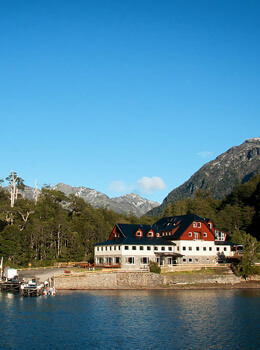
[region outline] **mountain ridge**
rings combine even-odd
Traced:
[[[250,180],[254,174],[260,174],[260,137],[255,137],[245,140],[240,146],[234,146],[218,156],[213,160],[205,164],[186,181],[181,185],[171,191],[165,198],[160,206],[152,209],[148,214],[150,216],[160,216],[166,208],[168,204],[182,199],[191,197],[197,190],[210,191],[211,195],[216,199],[222,199],[231,193],[237,183],[244,183]]]
[[[86,202],[96,208],[106,208],[114,211],[118,213],[127,215],[132,214],[139,217],[145,214],[153,208],[160,205],[158,202],[149,200],[144,198],[139,195],[134,193],[126,194],[122,196],[116,197],[111,198],[103,193],[93,189],[82,186],[76,187],[71,186],[63,183],[59,183],[52,187],[53,191],[54,190],[62,192],[67,196],[71,195],[75,195],[81,198]],[[32,187],[25,185],[24,189],[18,191],[22,196],[30,200],[34,200],[34,190]],[[8,185],[5,189],[10,190]]]

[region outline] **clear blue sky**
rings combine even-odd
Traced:
[[[184,182],[204,164],[233,146],[238,145],[248,138],[260,136],[260,85],[260,2],[247,0],[168,0],[123,0],[69,1],[63,0],[47,1],[0,1],[0,64],[1,168],[0,177],[5,178],[13,169],[25,180],[26,185],[33,185],[36,178],[39,184],[54,184],[62,182],[75,186],[84,186],[96,189],[110,196],[116,196],[133,191],[147,198],[161,202],[170,191]]]

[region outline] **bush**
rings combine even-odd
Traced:
[[[149,263],[150,271],[151,272],[159,274],[161,273],[161,269],[156,262],[152,261]]]

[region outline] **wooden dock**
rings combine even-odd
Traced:
[[[27,297],[36,297],[44,294],[45,289],[46,289],[43,283],[38,283],[40,282],[36,280],[38,279],[33,279],[28,282],[23,281],[16,279],[18,280],[8,281],[0,281],[0,290],[3,292],[7,292],[18,293],[22,296]]]
[[[20,284],[22,284],[18,281],[16,282],[9,281],[5,282],[1,282],[0,284],[0,287],[1,291],[8,292],[19,293],[20,291]]]

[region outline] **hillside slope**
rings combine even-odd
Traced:
[[[223,199],[226,196],[231,193],[236,184],[240,183],[244,183],[250,180],[254,174],[260,174],[260,138],[252,138],[247,140],[239,146],[232,147],[227,151],[220,155],[214,160],[207,163],[191,176],[191,178],[182,185],[170,192],[163,202],[162,205],[151,210],[148,214],[150,216],[159,216],[167,206],[168,203],[172,203],[178,200],[191,197],[197,190],[210,191],[213,198]]]

